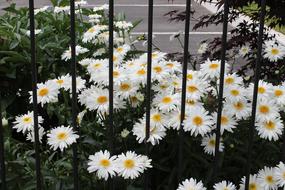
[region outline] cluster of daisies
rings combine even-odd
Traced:
[[[97,152],[93,155],[89,156],[88,168],[89,173],[91,173],[95,172],[97,177],[100,179],[102,179],[106,180],[110,177],[111,178],[117,175],[122,177],[125,179],[134,179],[138,177],[148,168],[152,168],[151,161],[147,156],[141,155],[137,155],[135,152],[129,151],[125,153],[118,155],[111,156],[109,152],[106,149],[105,151],[101,151]]]
[[[249,180],[249,190],[276,190],[279,188],[285,188],[285,164],[281,161],[277,166],[273,167],[264,167],[263,169],[259,170],[257,174],[250,175]],[[231,182],[227,181],[222,181],[218,183],[216,183],[213,187],[214,190],[244,190],[245,188],[245,182],[246,180],[244,176],[239,184],[239,188]],[[188,179],[187,179],[180,184],[177,190],[189,190],[187,189],[196,190],[206,190],[203,183],[202,182],[192,178]]]

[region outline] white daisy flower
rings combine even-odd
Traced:
[[[109,91],[106,89],[94,88],[90,94],[86,97],[86,107],[91,111],[92,111],[96,110],[101,113],[108,113],[109,109]]]
[[[275,43],[277,42],[271,41],[267,41],[266,43],[265,41],[264,57],[268,59],[269,61],[274,62],[278,61],[279,60],[284,58],[285,54],[285,47],[280,44]]]
[[[217,183],[213,186],[214,190],[235,190],[237,189],[235,185],[231,182],[227,181],[223,181],[218,183]]]
[[[221,121],[221,134],[223,134],[225,130],[226,131],[233,133],[233,129],[235,129],[237,125],[237,123],[236,119],[233,117],[234,116],[225,111],[222,112]],[[214,121],[217,121],[217,112],[215,112],[214,111],[213,116]],[[213,126],[216,127],[216,126],[217,125]]]
[[[225,97],[227,101],[232,102],[242,101],[242,100],[246,99],[246,89],[238,85],[233,85],[224,89],[224,97]]]
[[[89,51],[87,48],[82,47],[78,45],[77,44],[75,52],[77,57],[78,55],[83,54]],[[69,46],[69,50],[67,50],[62,54],[61,59],[66,61],[71,59],[71,49]]]
[[[179,130],[180,129],[181,121],[181,113],[180,109],[176,109],[178,110],[173,110],[172,112],[168,113],[167,118],[168,118],[167,122],[169,124],[165,126],[168,128],[172,128],[176,130]],[[187,112],[186,110],[185,114],[185,118],[187,118],[188,117]]]
[[[96,61],[95,60],[95,59],[90,58],[86,58],[81,60],[80,59],[79,64],[82,65],[84,67],[86,67],[90,64]]]
[[[150,129],[150,135],[148,140],[146,141],[149,142],[153,145],[159,144],[159,141],[163,139],[166,135],[166,130],[163,126],[159,125],[153,125],[151,122]],[[140,122],[135,123],[135,124],[132,130],[133,134],[136,136],[136,139],[140,144],[141,142],[142,144],[146,137],[146,120],[144,116],[143,118],[138,121]]]
[[[58,86],[55,82],[54,80],[50,80],[43,83],[38,83],[37,86],[37,100],[39,104],[40,102],[42,106],[47,103],[51,103],[59,101],[58,100],[58,96],[59,90]],[[32,92],[28,92],[30,93],[30,103],[34,102],[33,101]]]
[[[214,77],[219,77],[220,73],[220,71],[221,61],[219,60],[212,60],[212,61],[209,59],[204,62],[206,63],[201,64],[201,66],[200,71],[207,77],[211,79],[216,78]],[[229,66],[226,62],[225,65],[225,73],[227,73]]]
[[[276,118],[280,116],[278,108],[273,100],[263,99],[259,99],[257,103],[256,114],[257,121],[268,121]]]
[[[187,179],[182,182],[177,189],[178,190],[206,190],[206,189],[203,184],[202,181],[197,181],[196,179],[190,178],[191,179]]]
[[[83,39],[82,40],[84,43],[91,42],[96,38],[94,37],[97,37],[100,32],[104,30],[106,30],[109,28],[105,25],[97,25],[93,26],[86,31],[83,35]]]
[[[138,91],[139,87],[139,85],[130,80],[127,80],[120,82],[114,86],[115,92],[117,95],[124,99],[128,98],[133,95]]]
[[[285,185],[285,166],[283,162],[280,162],[274,169],[275,173],[274,171],[276,183],[278,184],[278,186],[282,188],[283,187],[284,189]]]
[[[55,150],[59,148],[62,151],[70,145],[74,143],[76,143],[76,139],[80,137],[76,134],[75,133],[71,127],[67,126],[68,127],[63,126],[59,126],[59,127],[52,129],[51,130],[47,135],[48,139],[46,140],[48,140],[47,144],[49,144],[53,150]]]
[[[251,104],[248,103],[247,100],[242,100],[238,101],[232,102],[227,101],[225,102],[224,107],[224,112],[230,114],[230,115],[234,115],[238,120],[245,119],[249,117],[251,113]]]
[[[37,15],[38,13],[47,11],[49,8],[49,6],[44,6],[40,8],[34,10],[34,14]]]
[[[224,84],[225,88],[235,85],[242,85],[243,83],[243,79],[240,77],[236,75],[238,74],[234,73],[232,74],[227,74],[224,79]],[[219,82],[218,83],[219,85]]]
[[[116,161],[118,175],[123,177],[125,179],[134,179],[138,177],[148,168],[152,167],[150,164],[151,160],[149,160],[146,156],[138,155],[135,152],[129,151],[128,152],[120,154],[117,158]]]
[[[191,109],[187,112],[188,117],[186,117],[183,123],[184,124],[184,128],[182,128],[186,131],[190,131],[191,135],[194,136],[200,135],[203,136],[210,132],[211,131],[211,127],[214,123],[213,119],[212,118],[207,111],[203,108],[197,107],[197,109]]]
[[[194,80],[196,79],[187,82],[186,91],[186,95],[187,99],[197,100],[201,98],[209,89],[208,83],[202,80]]]
[[[127,53],[129,50],[130,52],[131,47],[127,44],[124,44],[124,45],[118,47],[114,49],[114,54],[118,54],[124,57]]]
[[[71,92],[72,84],[72,79],[70,75],[68,74],[66,75],[64,75],[55,80],[56,84],[58,84],[59,89],[60,88],[63,88],[64,90],[69,91]],[[78,92],[85,88],[85,86],[86,80],[85,80],[78,76],[77,78],[76,76],[76,86],[77,92]]]
[[[128,30],[133,27],[133,24],[131,22],[121,21],[117,21],[117,23],[116,21],[114,25],[116,25],[114,26],[120,29],[123,29]]]
[[[275,118],[270,120],[258,121],[256,124],[256,129],[258,132],[258,134],[261,138],[268,139],[269,141],[274,140],[272,141],[277,141],[280,137],[282,134],[284,125],[283,124],[281,119],[279,118]]]
[[[176,61],[172,61],[168,60],[169,61],[165,61],[161,62],[169,69],[169,71],[173,73],[174,72],[176,72],[181,73],[182,71],[181,63]]]
[[[260,80],[259,82],[258,89],[258,98],[270,98],[271,93],[272,95],[273,86],[270,84],[264,81]],[[248,88],[247,91],[249,92],[248,97],[250,99],[254,98],[253,97],[254,84],[252,83],[251,83]]]
[[[158,80],[159,81],[167,80],[167,78],[168,78],[170,74],[168,68],[164,65],[159,63],[155,63],[153,64],[152,65],[152,71],[153,75],[152,77],[152,81]]]
[[[91,23],[99,23],[101,18],[102,18],[102,15],[98,14],[90,14],[92,15],[88,15],[89,21]]]
[[[255,173],[254,175],[250,175],[249,182],[249,190],[263,190],[263,189],[260,185],[260,184],[257,179],[257,175]],[[245,183],[246,179],[244,176],[241,181],[239,190],[245,190]]]
[[[285,105],[285,85],[278,85],[280,86],[276,86],[272,87],[272,95],[269,97],[272,97],[273,96],[275,101],[276,101],[278,105],[283,106]]]
[[[153,105],[159,109],[160,110],[164,112],[168,112],[172,110],[177,108],[180,104],[180,98],[179,94],[157,94],[153,101]]]
[[[164,114],[158,110],[151,110],[150,119],[150,121],[151,125],[165,127],[167,122],[167,119],[165,118],[165,114]]]
[[[202,141],[201,146],[205,147],[203,148],[205,153],[211,155],[215,155],[215,149],[216,139],[216,135],[214,134],[212,135],[206,135],[206,136],[202,138]],[[222,152],[224,148],[224,146],[221,138],[220,140],[219,151]]]
[[[274,171],[274,168],[264,167],[264,169],[260,170],[258,173],[258,182],[262,188],[262,189],[267,190],[277,190],[278,188],[276,179]]]
[[[186,108],[189,109],[196,109],[198,107],[203,108],[203,103],[198,100],[190,99],[186,99]]]
[[[109,152],[106,150],[102,151],[102,150],[98,152],[97,152],[93,155],[91,155],[89,156],[88,167],[87,169],[89,173],[97,172],[96,173],[96,174],[99,179],[104,179],[106,182],[110,176],[110,179],[116,175],[116,171],[117,169],[115,161],[117,157],[118,156],[110,156],[110,152]]]
[[[147,75],[147,69],[143,67],[138,66],[134,66],[136,67],[131,68],[129,72],[130,74],[129,76],[135,81],[142,84],[143,85],[147,84],[146,83]]]
[[[34,115],[33,110],[31,113],[29,110],[27,114],[19,115],[21,116],[16,116],[15,121],[13,123],[13,128],[17,130],[17,132],[20,132],[25,133],[33,130],[34,128]],[[43,122],[43,118],[40,116],[38,116],[38,121],[39,127]]]

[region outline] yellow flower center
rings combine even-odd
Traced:
[[[234,83],[234,79],[231,77],[229,77],[225,79],[225,83],[228,84],[233,84]]]
[[[202,117],[198,116],[195,116],[193,119],[193,123],[197,126],[201,126],[203,124],[203,120]]]
[[[164,97],[162,100],[163,103],[167,104],[172,102],[172,98],[170,97]]]
[[[279,50],[275,48],[272,48],[271,52],[273,56],[274,55],[278,55],[279,54]]]
[[[251,190],[257,190],[257,185],[254,183],[250,183],[249,188]]]
[[[63,84],[64,82],[64,80],[60,79],[56,81],[59,85]]]
[[[100,161],[100,165],[106,168],[110,166],[110,161],[107,159],[103,159],[101,160]]]
[[[145,75],[146,73],[147,72],[143,69],[141,69],[137,71],[137,74],[140,75]]]
[[[157,58],[158,54],[157,56],[157,53],[152,53],[152,58]]]
[[[240,93],[238,90],[234,89],[230,91],[231,95],[236,96],[238,96]]]
[[[284,180],[285,178],[285,171],[282,176],[283,178]]]
[[[187,91],[191,93],[195,92],[199,89],[196,87],[197,86],[191,85],[187,87]]]
[[[267,91],[266,90],[264,87],[259,87],[258,89],[258,93],[263,94]]]
[[[94,27],[91,28],[86,32],[90,33],[94,33],[95,31]]]
[[[218,63],[214,63],[210,64],[209,68],[212,69],[216,69],[220,66],[219,65]]]
[[[158,73],[162,72],[162,68],[159,66],[157,66],[153,68],[156,73]]]
[[[68,135],[64,132],[61,132],[57,134],[57,139],[62,141],[67,139]]]
[[[32,118],[30,117],[25,117],[24,119],[23,117],[23,122],[27,124],[32,122]]]
[[[193,79],[193,75],[191,74],[187,74],[187,78],[188,80],[192,80]]]
[[[120,85],[120,89],[123,91],[127,91],[131,88],[129,84],[125,83],[123,83]]]
[[[238,102],[234,104],[234,108],[238,110],[242,110],[244,107],[243,103],[242,102]]]
[[[171,68],[174,67],[174,64],[172,63],[168,63],[165,65]]]
[[[135,103],[138,102],[138,98],[135,96],[131,96],[130,98],[131,102]]]
[[[159,87],[162,89],[165,89],[169,86],[165,85],[160,85]]]
[[[135,162],[131,159],[126,159],[124,162],[124,167],[128,169],[130,169],[134,168],[135,164]]]
[[[119,59],[118,58],[117,56],[113,56],[113,62],[115,62]]]
[[[283,91],[278,89],[276,91],[275,89],[274,95],[277,97],[279,97],[283,95]]]
[[[101,67],[101,63],[96,63],[92,65],[94,66],[93,67],[96,69],[100,67]]]
[[[41,88],[43,89],[40,89],[38,94],[40,95],[38,96],[42,96],[42,97],[47,95],[49,92],[50,91],[46,88]]]
[[[265,127],[266,129],[270,130],[274,130],[275,128],[275,123],[271,121],[267,121],[269,122],[266,122]]]
[[[270,111],[269,107],[265,105],[261,105],[259,108],[259,110],[262,114],[266,114]]]
[[[115,78],[119,76],[121,74],[117,71],[113,71],[113,77],[115,77]]]
[[[124,50],[122,47],[118,47],[116,50],[120,53]]]
[[[187,99],[186,102],[188,105],[195,105],[197,103],[195,101],[190,99],[191,100]]]
[[[216,143],[215,139],[211,139],[210,141],[209,139],[209,146],[215,147],[215,143]]]
[[[108,100],[109,99],[105,96],[100,96],[97,98],[97,102],[100,104],[103,104],[107,102]]]
[[[274,183],[273,176],[266,176],[266,181],[271,184],[273,184]]]
[[[154,114],[152,117],[152,119],[156,122],[160,122],[161,120],[161,115],[159,114]]]
[[[221,118],[221,124],[224,125],[228,124],[229,120],[227,117],[223,116]]]

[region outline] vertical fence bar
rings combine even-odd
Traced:
[[[252,155],[251,150],[252,152],[253,140],[254,132],[256,116],[256,112],[258,97],[258,88],[260,76],[260,72],[262,56],[262,50],[263,40],[264,28],[266,9],[266,0],[262,0],[261,3],[260,21],[258,39],[257,59],[256,60],[255,69],[254,88],[253,92],[252,109],[251,116],[252,116],[249,130],[248,139],[247,155],[248,155],[246,167],[246,173],[245,190],[248,190],[249,188],[250,175],[251,169]]]
[[[109,149],[112,154],[114,153],[114,140],[113,142],[114,135],[113,116],[113,72],[113,54],[114,38],[114,34],[113,36],[114,30],[114,0],[109,0],[109,126],[108,130],[109,136]],[[113,180],[110,180],[109,183],[109,189],[114,189],[114,187]]]
[[[186,0],[186,12],[185,25],[184,44],[184,53],[183,68],[182,87],[181,106],[181,115],[180,122],[179,137],[178,152],[179,150],[178,157],[178,181],[181,181],[182,179],[183,168],[182,166],[184,154],[183,156],[183,145],[184,137],[183,122],[185,117],[186,99],[186,95],[187,75],[188,64],[189,52],[189,42],[190,22],[191,2],[191,0]]]
[[[35,154],[36,162],[36,178],[37,190],[42,190],[41,173],[40,159],[39,144],[39,132],[38,121],[37,92],[37,74],[36,57],[35,36],[35,30],[34,9],[34,0],[29,0],[29,8],[30,28],[30,33],[31,51],[31,55],[32,75],[32,89],[33,101],[34,131],[35,142],[34,143]]]
[[[72,86],[72,126],[74,131],[78,131],[77,122],[76,123],[77,113],[77,102],[76,83],[76,42],[75,23],[75,4],[74,0],[70,0],[70,34],[71,42],[70,40],[71,46],[71,68]],[[73,158],[73,180],[74,190],[78,190],[79,188],[79,184],[78,165],[78,160],[77,143],[72,144]]]
[[[149,139],[150,135],[150,120],[151,100],[151,78],[152,72],[151,74],[152,68],[152,45],[153,25],[153,0],[149,0],[148,3],[148,37],[147,60],[147,77],[146,96],[146,127],[145,148],[145,152],[148,157],[149,155],[149,143],[146,141]],[[145,172],[144,181],[144,188],[145,190],[149,189],[149,172],[147,171]]]
[[[224,7],[223,26],[222,42],[221,55],[221,62],[220,73],[219,88],[218,103],[217,120],[216,131],[215,150],[214,166],[213,175],[213,182],[219,173],[219,166],[220,154],[220,150],[219,152],[220,147],[221,133],[220,134],[221,126],[221,121],[223,105],[223,93],[224,85],[225,65],[226,54],[227,44],[227,38],[228,22],[229,6],[229,2],[230,1],[226,0],[224,2]]]
[[[4,132],[2,122],[2,116],[1,99],[1,93],[0,95],[0,167],[1,183],[1,188],[2,190],[6,190],[6,172],[5,165],[4,148]]]

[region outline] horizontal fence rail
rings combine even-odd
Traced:
[[[41,172],[38,114],[37,87],[37,75],[36,52],[35,20],[34,15],[34,0],[29,0],[29,24],[31,49],[30,51],[32,71],[32,98],[33,102],[34,142],[35,157],[36,189],[39,190],[43,189],[43,180]],[[255,126],[257,104],[258,98],[258,86],[260,78],[264,29],[266,10],[266,0],[261,0],[260,23],[259,27],[257,55],[255,69],[253,96],[251,111],[251,119],[249,128],[247,150],[247,163],[245,167],[246,173],[245,190],[249,190],[250,175],[252,164],[252,154],[254,130]],[[212,182],[215,182],[219,175],[220,165],[220,158],[221,124],[224,98],[223,96],[226,58],[227,44],[229,6],[229,0],[224,0],[224,6],[223,25],[221,55],[221,62],[219,86],[218,97],[218,103],[216,127],[215,155],[213,165]],[[185,118],[186,105],[187,72],[189,60],[189,49],[190,18],[191,6],[191,0],[186,0],[186,12],[184,38],[182,77],[181,112],[178,145],[178,169],[177,173],[179,182],[184,178],[183,174],[184,170],[183,165],[184,155],[183,151],[184,141],[184,137],[183,122]],[[109,47],[108,51],[109,65],[109,109],[107,134],[108,136],[108,144],[111,154],[114,154],[114,139],[115,135],[114,122],[114,93],[113,95],[114,87],[113,77],[114,67],[114,33],[114,0],[109,0]],[[153,27],[153,0],[148,0],[148,17],[147,60],[147,82],[145,91],[146,95],[145,103],[146,111],[145,138],[144,142],[145,150],[145,155],[150,156],[150,145],[148,141],[150,134],[150,129],[151,101],[152,93],[151,89],[152,75]],[[79,133],[77,122],[77,101],[76,78],[76,27],[75,0],[70,0],[70,35],[71,63],[70,72],[72,80],[72,116],[71,121],[73,130]],[[0,93],[0,149],[1,189],[6,190],[6,179],[4,153],[4,130],[2,124],[1,95]],[[72,144],[73,190],[80,190],[78,150],[78,143]],[[151,188],[150,177],[150,172],[146,171],[144,175],[144,189],[147,190]],[[113,180],[111,179],[108,184],[108,189],[112,190],[115,189]],[[284,136],[283,151],[285,151],[285,134]],[[283,154],[282,158],[284,161],[285,157]]]

